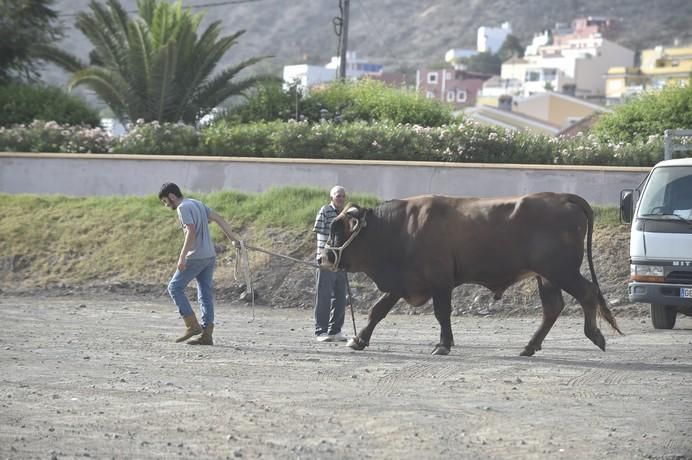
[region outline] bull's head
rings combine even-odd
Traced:
[[[334,271],[345,268],[342,265],[342,258],[343,252],[366,225],[365,213],[364,210],[356,205],[347,204],[342,212],[332,221],[328,240],[318,259],[318,264],[322,268]]]

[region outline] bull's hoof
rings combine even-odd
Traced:
[[[366,344],[360,340],[359,339],[358,337],[353,337],[347,342],[347,346],[354,350],[363,350],[366,346]]]
[[[602,351],[606,352],[606,341],[602,334],[598,330],[597,333],[593,334],[594,335],[593,337],[589,337],[592,342],[599,347]]]
[[[438,344],[435,348],[432,353],[432,355],[447,355],[450,353],[450,349],[444,345]]]
[[[520,354],[520,356],[532,356],[534,355],[536,351],[538,351],[542,349],[541,344],[536,344],[532,342],[529,342],[525,347],[523,351]]]
[[[520,356],[532,356],[534,355],[536,350],[532,347],[528,347],[528,345],[520,354]]]

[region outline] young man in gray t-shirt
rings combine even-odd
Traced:
[[[209,227],[209,221],[216,222],[234,245],[240,240],[223,218],[200,201],[183,197],[179,187],[173,183],[163,183],[158,196],[164,205],[176,211],[185,236],[183,245],[177,263],[177,270],[169,282],[168,291],[185,323],[186,328],[184,334],[175,341],[181,342],[201,333],[199,338],[187,341],[188,344],[201,345],[213,345],[212,335],[214,323],[213,273],[215,267],[216,255]],[[184,291],[192,279],[196,279],[202,319],[200,326]]]

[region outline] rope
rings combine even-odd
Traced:
[[[352,300],[352,295],[349,280],[348,282],[348,277],[346,277],[346,283],[348,295],[350,309],[353,326],[354,332],[354,338],[358,335],[355,320],[354,310]]]
[[[236,261],[234,269],[234,278],[237,282],[239,273],[243,274],[246,287],[246,291],[251,296],[252,306],[252,318],[251,323],[255,318],[254,301],[255,297],[248,255],[248,250],[251,250],[282,258],[314,268],[319,268],[318,263],[312,263],[289,256],[246,244],[243,240],[240,240],[238,245],[236,245]],[[350,286],[347,279],[347,289],[349,302],[355,337],[357,334],[354,311]]]
[[[248,245],[241,241],[241,246],[247,248],[247,249],[256,251],[275,256],[283,258],[299,263],[309,266],[313,268],[320,268],[316,263],[312,263],[285,255],[260,248]]]
[[[255,297],[254,290],[247,249],[242,239],[236,249],[236,261],[234,269],[234,279],[238,282],[238,273],[243,274],[246,287],[246,293],[249,293],[251,298],[252,316],[252,323],[255,319],[255,302],[254,304]]]

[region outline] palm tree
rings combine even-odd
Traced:
[[[200,35],[196,34],[203,14],[192,14],[190,10],[183,10],[181,0],[174,4],[161,0],[137,0],[139,17],[130,18],[118,0],[108,0],[106,5],[93,0],[90,4],[91,13],[79,13],[75,25],[94,45],[88,65],[69,53],[46,46],[44,58],[54,62],[73,74],[69,84],[70,89],[82,85],[92,89],[112,110],[122,122],[138,120],[193,123],[229,97],[239,95],[268,77],[255,76],[233,81],[241,71],[265,58],[250,58],[212,75],[217,64],[245,31],[241,30],[229,36],[221,36],[221,21],[215,21]]]

